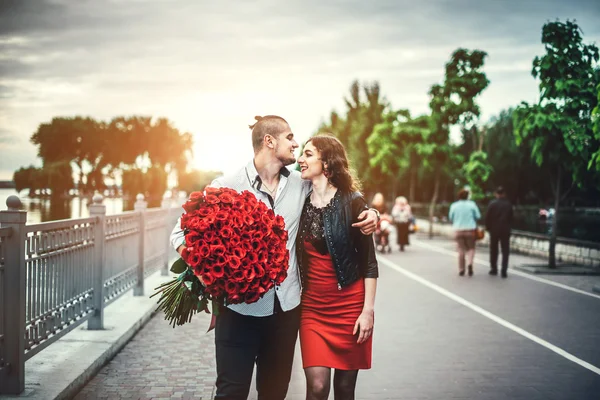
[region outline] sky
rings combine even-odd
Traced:
[[[194,134],[194,167],[232,172],[253,157],[249,127],[255,115],[278,114],[287,119],[300,143],[306,140],[333,109],[342,112],[352,81],[379,82],[382,93],[394,108],[407,108],[414,114],[427,113],[430,85],[442,82],[445,64],[455,48],[481,49],[488,53],[484,69],[491,83],[479,99],[482,123],[520,101],[536,102],[538,90],[531,73],[533,57],[543,54],[540,29],[547,21],[574,19],[583,30],[584,42],[600,44],[600,0],[441,0],[419,1],[387,0],[356,1],[278,0],[233,1],[183,0],[1,0],[0,8],[0,180],[11,179],[14,170],[31,164],[41,166],[36,147],[28,141],[39,125],[57,116],[87,116],[106,121],[116,116],[144,115],[169,118],[178,129]]]

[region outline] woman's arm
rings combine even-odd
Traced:
[[[365,284],[365,298],[362,312],[361,313],[355,323],[353,334],[359,333],[357,341],[358,344],[365,342],[372,334],[374,323],[374,305],[376,292],[377,280],[376,278],[367,278],[364,280]]]

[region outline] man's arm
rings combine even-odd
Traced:
[[[357,218],[361,221],[356,223],[352,224],[353,227],[359,228],[364,235],[369,235],[375,232],[379,218],[379,215],[377,211],[373,209],[369,209],[361,212]]]
[[[170,242],[173,248],[181,255],[182,250],[185,248],[185,238],[183,229],[181,229],[181,217],[179,217],[176,224],[173,229],[170,235]]]

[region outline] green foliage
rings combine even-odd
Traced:
[[[122,189],[123,193],[132,196],[142,193],[142,194],[146,192],[146,187],[143,170],[137,169],[132,169],[123,171],[122,178]]]
[[[17,192],[19,192],[25,189],[29,189],[33,192],[39,188],[37,176],[40,170],[32,165],[28,167],[23,167],[19,169],[13,173],[13,180],[15,183],[15,188]]]
[[[382,122],[388,106],[387,101],[381,97],[379,84],[375,82],[361,86],[356,80],[350,87],[350,97],[345,99],[346,109],[346,114],[344,118],[335,112],[330,113],[330,122],[321,124],[318,132],[328,132],[338,137],[345,147],[352,163],[352,167],[358,174],[363,186],[367,192],[373,191],[379,185],[385,182],[386,176],[382,171],[381,165],[371,165],[369,152],[365,151],[364,145],[373,132],[376,125]]]
[[[487,153],[480,151],[476,151],[471,154],[469,160],[464,167],[464,173],[471,190],[471,198],[476,201],[486,199],[485,186],[493,169],[488,160]]]
[[[537,104],[522,103],[515,111],[514,116],[515,134],[518,144],[527,143],[531,149],[531,157],[540,166],[547,163],[570,173],[574,183],[580,184],[584,168],[588,168],[595,164],[594,153],[598,154],[600,142],[593,132],[592,112],[598,104],[598,86],[600,82],[600,75],[595,65],[599,57],[598,48],[594,45],[584,45],[579,28],[574,22],[563,23],[558,21],[544,25],[542,32],[542,41],[545,46],[546,55],[534,58],[532,75],[539,80],[540,100]]]
[[[595,107],[592,112],[592,129],[594,133],[594,138],[596,141],[600,141],[600,78],[596,79],[599,83],[596,87],[597,97],[597,102]],[[588,165],[588,169],[595,167],[595,171],[600,171],[600,148],[592,154],[590,161]],[[596,68],[596,75],[600,75],[600,69]]]
[[[72,174],[73,173],[70,161],[66,160],[65,161],[45,162],[42,171],[41,178],[45,183],[44,187],[51,189],[53,196],[58,196],[66,194],[69,190],[74,188],[74,184]]]
[[[212,171],[192,170],[191,172],[187,173],[180,174],[179,177],[178,189],[184,191],[188,194],[195,191],[202,191],[208,185],[216,178],[222,175],[222,172],[218,171]]]
[[[151,192],[160,196],[166,187],[168,173],[176,171],[185,171],[192,148],[192,134],[179,132],[166,118],[154,119],[150,117],[133,116],[113,118],[109,123],[81,117],[65,118],[53,118],[50,123],[41,124],[31,138],[31,142],[38,147],[38,155],[46,166],[57,162],[72,163],[78,173],[79,188],[84,192],[106,189],[104,181],[106,177],[113,177],[120,171],[141,168],[140,160],[146,161],[150,168]],[[140,189],[135,183],[127,182],[126,186],[132,190]]]
[[[563,175],[569,175],[573,185],[582,186],[587,169],[595,164],[595,156],[600,148],[600,141],[594,136],[592,112],[598,105],[598,85],[600,81],[600,75],[595,65],[599,58],[598,48],[594,45],[583,45],[580,28],[572,21],[564,23],[557,21],[545,24],[542,30],[542,42],[545,47],[546,55],[534,58],[532,75],[539,80],[540,99],[538,103],[530,105],[524,102],[517,108],[514,114],[515,135],[518,143],[527,143],[531,149],[531,157],[538,165],[547,167],[552,177],[550,182],[554,196],[555,215],[549,249],[549,266],[555,267],[556,220],[559,216],[559,206],[562,199],[571,189],[563,190]]]
[[[143,194],[150,199],[162,198],[167,188],[167,174],[164,169],[163,169],[158,166],[154,166],[145,171],[138,168],[124,171],[122,178],[122,189],[123,193],[133,197],[140,193]]]
[[[167,181],[168,177],[165,169],[158,165],[150,167],[144,176],[144,181],[146,188],[146,192],[150,198],[161,198],[167,189]]]

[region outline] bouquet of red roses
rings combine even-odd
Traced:
[[[201,310],[207,310],[208,300],[226,304],[251,303],[258,301],[266,292],[286,279],[289,255],[286,245],[288,237],[283,218],[277,215],[249,191],[239,193],[232,189],[207,187],[204,192],[193,192],[183,207],[185,211],[181,218],[181,226],[185,235],[185,248],[180,259],[173,264],[171,271],[180,274],[178,278],[159,287],[153,296],[160,293],[159,306],[165,313],[165,318],[174,326],[189,322],[193,314]]]

